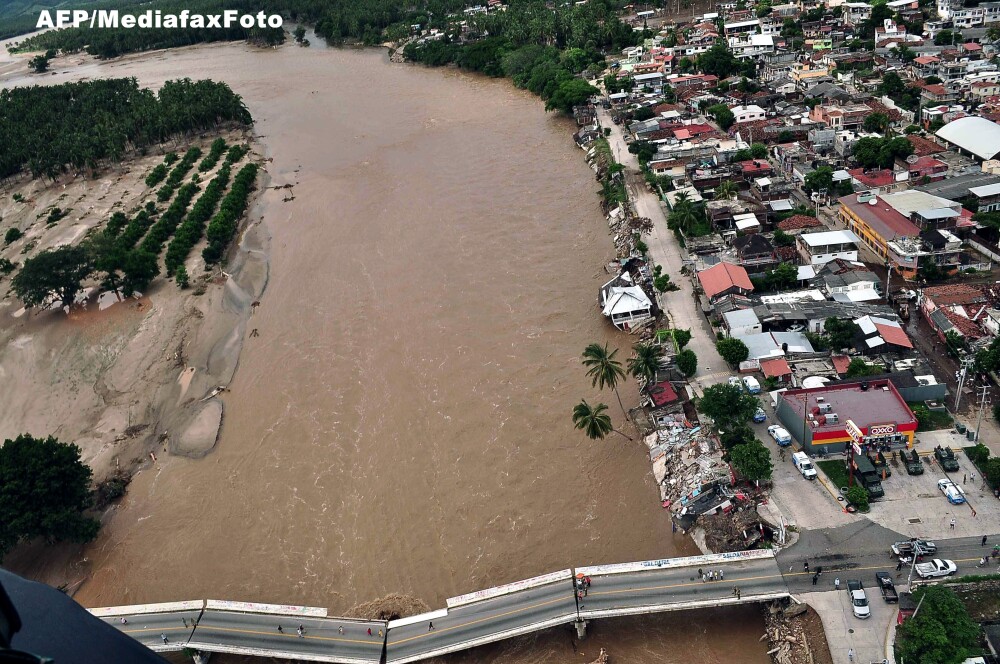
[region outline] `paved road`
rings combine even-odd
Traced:
[[[159,652],[180,650],[185,647],[202,612],[199,608],[172,612],[114,616],[101,618],[106,623],[115,627],[151,649]],[[167,643],[163,642],[163,636],[167,637]],[[121,623],[122,618],[126,619],[127,623]]]
[[[592,575],[592,586],[580,604],[580,616],[585,619],[646,613],[656,610],[673,610],[759,601],[765,597],[781,596],[787,593],[784,580],[774,558],[704,565],[704,571],[724,569],[723,580],[704,582],[698,574],[698,565],[627,573]],[[734,586],[740,587],[741,599],[737,600],[734,595]]]
[[[446,616],[432,618],[434,629],[430,629],[430,620],[392,628],[387,642],[387,662],[399,664],[490,643],[551,626],[569,623],[576,619],[576,603],[572,580],[565,580],[449,609]]]

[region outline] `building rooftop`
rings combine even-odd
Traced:
[[[886,241],[891,241],[900,237],[919,237],[919,228],[897,211],[888,205],[879,196],[874,199],[875,205],[865,202],[858,202],[859,195],[849,195],[839,199],[840,204],[847,208],[876,232]]]
[[[722,262],[712,267],[698,272],[698,276],[707,297],[712,298],[734,286],[747,291],[753,291],[753,286],[745,269],[740,266],[725,262]]]
[[[1000,176],[980,172],[948,178],[941,181],[917,187],[914,189],[947,199],[953,200],[966,197],[972,189],[989,185],[1000,184]]]
[[[937,136],[967,151],[984,160],[991,159],[1000,152],[1000,125],[981,117],[975,116],[968,116],[950,122],[936,132]]]
[[[817,406],[818,398],[822,397],[825,403],[832,404],[834,413],[840,414],[840,423],[827,423],[812,427],[813,432],[824,431],[843,431],[846,419],[850,419],[859,427],[866,430],[870,425],[884,424],[916,424],[916,419],[911,411],[892,383],[887,380],[869,380],[823,386],[822,388],[789,390],[781,394],[783,401],[800,417],[805,418],[807,402],[810,415]]]
[[[835,244],[849,244],[847,243],[859,244],[860,240],[853,232],[846,230],[836,230],[834,231],[812,233],[804,233],[799,236],[804,243],[811,247],[824,246]]]

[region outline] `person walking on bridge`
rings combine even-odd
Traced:
[[[372,636],[372,631],[370,627],[367,630],[367,632],[368,636]]]
[[[718,577],[720,581],[723,580],[724,580],[724,570],[720,568],[718,572]]]
[[[278,633],[282,634],[284,633],[283,630],[282,626],[279,624],[277,627],[277,629]]]
[[[166,644],[168,643],[168,639],[166,635],[162,633],[160,634],[163,644],[167,645]]]
[[[983,535],[981,541],[981,546],[986,546],[988,538],[987,535]]]
[[[304,629],[302,625],[300,624],[297,628],[297,636],[300,638],[304,638]]]
[[[428,631],[431,631],[435,629],[435,628],[432,621],[429,622]]]

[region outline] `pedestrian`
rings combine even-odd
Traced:
[[[987,535],[983,535],[981,539],[981,546],[985,546],[987,543],[988,538]]]
[[[188,626],[187,619],[182,617],[182,622],[184,627],[187,628]]]
[[[383,638],[383,631],[384,630],[380,629],[378,631],[378,636],[380,639]]]
[[[127,624],[128,622],[126,618],[125,617],[121,617],[120,619],[120,623],[123,625]]]
[[[897,562],[896,571],[900,571],[902,567],[902,560],[900,560]]]
[[[853,662],[854,658],[854,653],[853,648],[850,648],[848,654],[849,662]]]
[[[720,569],[718,573],[719,575],[719,580],[724,580],[724,570],[722,569]]]
[[[368,636],[372,636],[372,631],[370,627],[367,630],[367,632]]]
[[[970,478],[973,483],[975,482],[976,476],[974,472],[970,474]]]
[[[809,565],[808,561],[805,561],[804,564],[804,570],[807,574],[809,571]]]
[[[343,626],[339,626],[338,629],[339,634],[342,635],[344,634],[344,630]]]
[[[840,588],[840,581],[839,577],[836,577],[834,582],[835,588],[835,590],[839,590]]]
[[[277,626],[277,630],[278,632],[283,634],[283,629],[281,625],[280,624]]]
[[[703,576],[703,569],[701,568],[698,569],[698,574],[699,576]]]
[[[435,629],[435,628],[432,621],[429,623],[428,631],[431,631]]]
[[[739,600],[741,597],[741,589],[738,587],[737,586],[736,593],[736,598]]]
[[[162,633],[161,634],[160,636],[164,645],[168,643],[168,639],[166,635]]]
[[[813,575],[812,580],[812,585],[815,586],[817,585],[819,577],[819,573]]]
[[[702,579],[703,583],[707,581],[707,573],[703,573],[702,575]]]
[[[953,517],[950,521],[950,528],[951,530],[955,530],[956,523],[956,519],[954,518]]]
[[[962,483],[965,484],[966,482],[967,477],[964,473],[963,476]]]
[[[300,638],[304,638],[304,629],[302,625],[300,624],[297,628],[297,636]]]
[[[732,593],[734,597],[736,596],[738,589],[738,588],[735,584],[732,589]]]

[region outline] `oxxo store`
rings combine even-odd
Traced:
[[[868,381],[851,382],[812,389],[790,390],[782,393],[777,410],[778,418],[793,437],[797,439],[806,452],[840,452],[845,450],[847,445],[856,441],[860,446],[874,451],[891,447],[912,447],[917,426],[916,418],[890,380]]]

